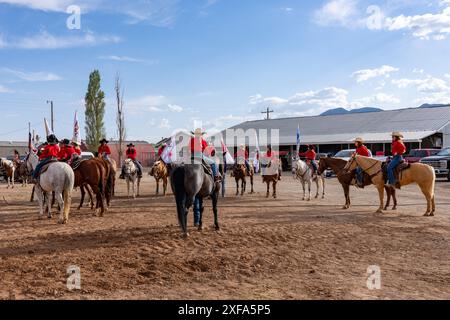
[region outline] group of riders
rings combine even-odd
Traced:
[[[37,179],[42,168],[48,163],[56,160],[69,163],[70,164],[80,156],[82,151],[80,145],[76,142],[64,138],[60,143],[54,134],[50,134],[45,142],[36,151],[39,157],[39,163],[32,174],[33,179]],[[204,137],[204,132],[198,128],[193,132],[189,145],[192,160],[198,160],[210,167],[212,175],[216,182],[221,181],[222,177],[219,171],[218,159],[218,155],[214,146],[206,141]],[[406,153],[406,149],[403,139],[403,135],[399,132],[392,132],[392,157],[387,166],[387,187],[395,187],[396,183],[395,170],[398,165],[404,161],[402,156]],[[303,158],[316,175],[318,170],[317,157],[314,145],[309,145],[306,152],[299,152],[298,156]],[[138,160],[138,155],[136,147],[133,143],[129,143],[125,152],[126,158],[131,160],[136,166],[138,177],[142,179],[143,171],[142,165]],[[242,145],[235,154],[236,163],[244,164],[248,174],[251,170],[251,165],[249,162],[249,154],[246,147]],[[369,157],[371,156],[370,150],[366,147],[362,138],[359,137],[354,140],[355,146],[355,150],[354,155]],[[99,143],[98,152],[105,159],[109,160],[111,154],[111,150],[106,139],[102,139]],[[356,171],[356,186],[364,188],[364,172],[359,166]],[[264,157],[269,158],[276,156],[270,145],[268,145]],[[158,160],[163,161],[162,156],[168,144],[163,144],[158,151]],[[13,163],[20,164],[20,154],[15,150]],[[223,149],[222,160],[226,173],[226,151]],[[125,173],[125,169],[123,165],[120,179],[124,179]],[[258,151],[255,158],[259,160],[260,155]]]

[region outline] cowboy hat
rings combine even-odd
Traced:
[[[202,129],[198,128],[193,132],[190,132],[194,135],[197,136],[201,136],[205,134],[207,132],[203,132]]]
[[[136,146],[132,143],[130,143],[126,146],[129,147],[134,147]]]
[[[355,138],[354,142],[357,142],[364,143],[364,142],[363,138],[360,137],[356,137],[358,138]]]
[[[241,144],[240,147],[240,149],[246,149],[245,145],[243,144]]]
[[[62,142],[65,146],[66,145],[70,144],[70,140],[68,139],[63,139]]]
[[[48,136],[47,139],[48,144],[57,144],[59,142],[57,138],[54,134],[52,134]]]
[[[392,137],[397,137],[402,139],[403,138],[405,137],[399,132],[393,132],[392,135]]]
[[[99,144],[104,143],[108,144],[110,142],[104,138],[98,142],[101,143]]]

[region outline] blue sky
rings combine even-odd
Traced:
[[[106,125],[109,139],[115,137],[114,77],[119,71],[125,90],[127,138],[154,142],[180,128],[191,129],[201,124],[210,133],[246,120],[262,118],[261,111],[267,107],[273,108],[275,117],[315,115],[333,107],[356,108],[366,106],[388,109],[418,106],[423,103],[450,103],[450,1],[396,0],[369,1],[363,0],[325,0],[321,1],[255,0],[128,0],[0,0],[0,110],[3,120],[0,129],[0,140],[26,140],[29,120],[38,132],[43,133],[43,117],[49,117],[48,100],[54,100],[56,112],[56,134],[60,137],[71,137],[73,113],[78,110],[82,125],[84,121],[84,99],[90,71],[100,69],[107,104]],[[66,21],[70,15],[66,11],[71,4],[81,9],[81,29],[68,29]]]

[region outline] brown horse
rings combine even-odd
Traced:
[[[424,216],[434,216],[435,212],[435,192],[434,194],[436,176],[433,168],[428,165],[420,163],[413,163],[404,170],[400,172],[398,181],[400,187],[415,183],[419,186],[427,201],[427,209]],[[384,197],[385,181],[383,166],[383,162],[375,159],[356,155],[350,159],[345,169],[352,170],[358,166],[371,177],[371,181],[376,187],[379,193],[380,205],[376,213],[382,213]]]
[[[14,164],[13,161],[8,160],[4,158],[0,158],[0,166],[5,170],[8,184],[7,188],[11,188],[10,187],[14,188],[15,180],[15,171],[16,169]]]
[[[105,192],[107,181],[107,170],[103,163],[102,163],[97,159],[89,159],[81,162],[74,170],[75,176],[75,187],[80,187],[81,193],[81,197],[80,204],[77,210],[80,210],[84,202],[86,190],[85,189],[89,186],[96,196],[97,201],[96,206],[96,214],[98,209],[100,209],[100,216],[103,216],[105,209]]]
[[[20,162],[20,163],[16,169],[16,174],[18,179],[22,181],[22,187],[26,187],[28,184],[28,180],[30,176],[30,172],[28,170],[26,162],[22,161],[24,162]]]
[[[117,164],[115,160],[110,157],[106,158],[105,158],[100,154],[99,153],[98,158],[103,160],[105,161],[108,168],[109,173],[108,174],[109,180],[106,192],[108,204],[109,207],[109,205],[111,197],[115,195],[116,173],[117,175]]]
[[[160,160],[155,162],[151,169],[149,173],[149,175],[154,177],[156,181],[156,195],[159,195],[159,184],[162,179],[163,185],[163,194],[165,197],[167,190],[168,181],[169,175],[169,170],[168,166],[162,161]]]
[[[248,172],[245,164],[236,164],[233,168],[232,175],[235,179],[236,183],[236,196],[239,195],[239,181],[241,181],[241,196],[243,196],[246,190],[246,186],[247,182],[246,179],[247,175],[250,179],[251,189],[250,195],[254,193],[254,170],[252,166],[251,165],[249,166],[250,170]]]
[[[355,184],[354,183],[356,175],[356,170],[350,171],[344,170],[345,166],[347,165],[347,161],[337,158],[326,157],[320,159],[318,172],[321,174],[325,172],[329,167],[337,176],[338,180],[341,184],[343,188],[345,197],[345,204],[342,209],[347,209],[351,206],[350,195],[350,186]],[[391,197],[393,198],[394,204],[392,211],[397,209],[396,189],[386,187],[385,189],[387,194],[387,201],[384,210],[387,210],[390,205]],[[366,174],[363,175],[364,186],[367,186],[371,184],[371,178]]]
[[[277,184],[280,179],[282,169],[281,164],[282,163],[276,160],[278,159],[273,159],[268,162],[267,166],[265,166],[263,162],[263,158],[261,163],[262,175],[262,181],[267,184],[267,189],[266,198],[269,198],[270,194],[270,183],[272,183],[273,191],[273,195],[272,193],[273,198],[277,198]]]

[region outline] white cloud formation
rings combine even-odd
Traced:
[[[370,79],[380,77],[382,76],[389,77],[391,73],[393,73],[399,71],[399,69],[388,65],[383,65],[382,67],[373,69],[366,69],[357,71],[352,74],[352,77],[355,78],[358,83],[364,82]]]
[[[184,111],[184,109],[182,106],[170,103],[170,100],[166,97],[162,95],[149,95],[130,100],[125,102],[125,106],[128,111],[132,113],[153,112],[167,112],[180,113]]]
[[[144,64],[156,64],[159,62],[156,60],[148,60],[135,58],[127,56],[108,55],[106,56],[100,56],[99,59],[104,60],[108,60],[120,62],[143,63]]]
[[[166,129],[170,128],[171,127],[170,124],[169,120],[165,118],[163,118],[160,123],[159,126],[159,128]]]
[[[120,37],[112,36],[96,35],[90,32],[80,36],[55,36],[45,31],[43,31],[38,34],[9,41],[3,40],[3,47],[5,48],[34,49],[59,49],[99,45],[107,43],[117,43],[121,41]]]
[[[26,72],[18,70],[16,70],[8,68],[1,68],[0,71],[14,76],[15,77],[25,81],[33,82],[46,81],[52,81],[63,80],[60,76],[53,73],[47,72]]]
[[[325,3],[321,8],[315,11],[314,16],[314,20],[317,24],[326,26],[331,25],[339,25],[348,26],[351,24],[358,12],[357,7],[358,0],[330,0]]]
[[[393,95],[384,93],[378,93],[376,94],[371,96],[356,100],[355,102],[362,105],[367,106],[372,106],[385,107],[394,104],[399,104],[401,100]]]
[[[414,101],[417,103],[450,103],[450,87],[446,81],[442,79],[430,76],[420,79],[411,79],[405,78],[392,80],[392,84],[396,85],[400,89],[414,88],[421,95]]]
[[[179,113],[183,111],[183,107],[182,107],[178,105],[172,104],[168,104],[168,106],[167,106],[170,111],[174,112]]]
[[[13,93],[14,91],[8,88],[3,86],[4,85],[0,85],[0,93]]]

